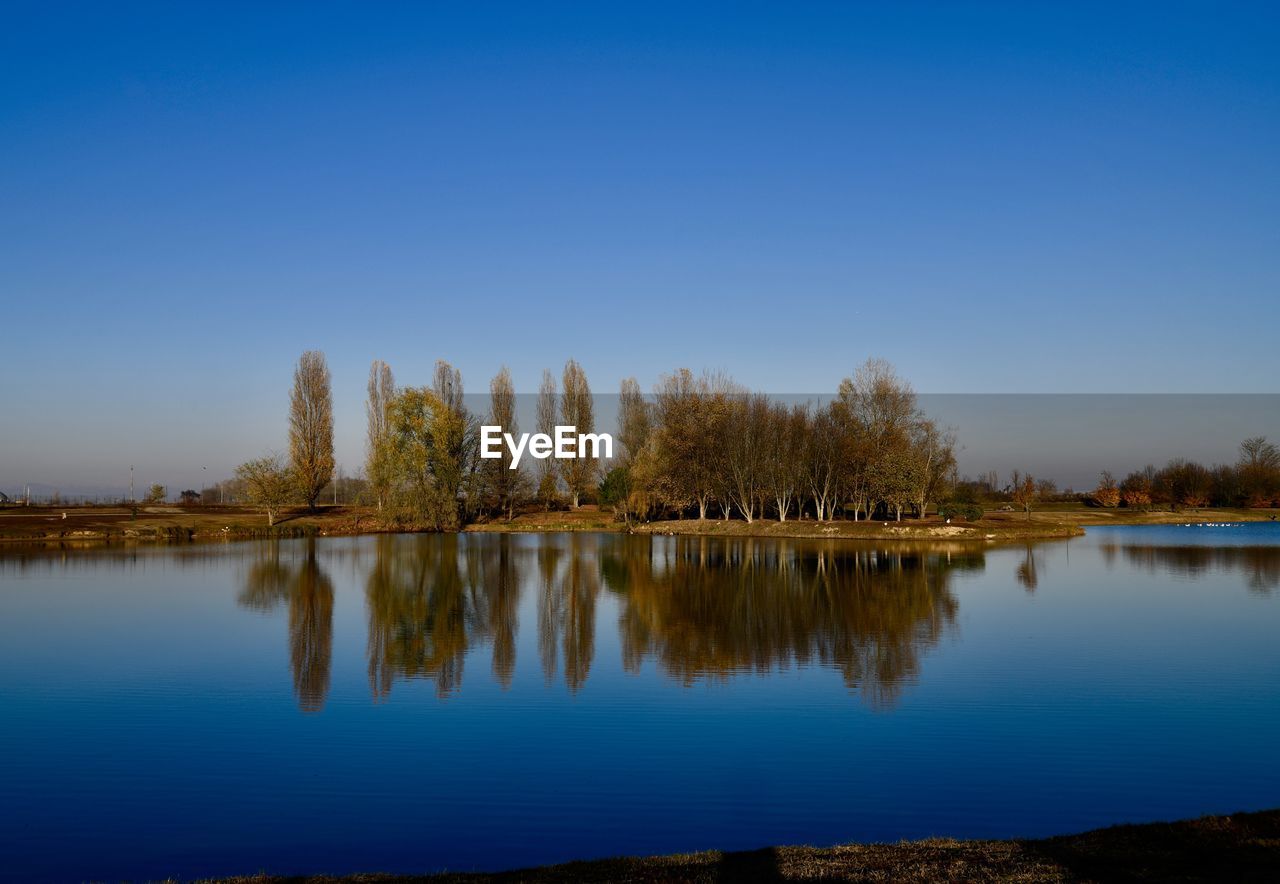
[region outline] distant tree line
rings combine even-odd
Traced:
[[[1280,448],[1263,437],[1252,437],[1241,442],[1235,464],[1220,464],[1210,467],[1185,459],[1174,459],[1158,470],[1153,464],[1132,472],[1119,481],[1108,471],[1102,473],[1097,487],[1088,496],[1089,501],[1100,507],[1150,508],[1154,505],[1193,509],[1209,506],[1248,507],[1280,506]]]

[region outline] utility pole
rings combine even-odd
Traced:
[[[130,502],[135,504],[136,500],[134,490],[134,466],[130,465]]]

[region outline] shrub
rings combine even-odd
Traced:
[[[624,504],[629,493],[630,482],[627,469],[623,467],[618,467],[609,471],[600,482],[598,489],[598,499],[601,504],[616,507],[620,504]]]
[[[963,518],[967,521],[975,521],[982,518],[985,509],[977,502],[953,499],[943,503],[938,510],[940,516],[944,518]]]

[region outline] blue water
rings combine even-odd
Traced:
[[[341,538],[126,550],[0,551],[0,877],[15,880],[130,879],[234,874],[497,869],[598,856],[902,838],[1040,836],[1111,824],[1280,807],[1280,525],[1115,527],[1069,541],[968,552],[961,548],[586,535]]]

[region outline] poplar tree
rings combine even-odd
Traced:
[[[436,468],[436,478],[445,494],[449,495],[459,509],[459,517],[474,513],[476,468],[479,453],[478,438],[478,423],[465,407],[463,382],[460,371],[443,360],[437,360],[435,367],[432,392],[448,412],[450,420],[437,423],[436,447],[443,457]],[[461,510],[465,499],[467,514]]]
[[[585,373],[577,362],[571,359],[566,362],[563,374],[561,402],[561,424],[574,427],[577,434],[594,433],[594,411],[592,394]],[[598,464],[594,458],[577,457],[559,461],[561,474],[571,497],[573,508],[579,507],[581,496],[595,483]]]
[[[387,444],[388,434],[387,409],[395,394],[394,379],[390,367],[382,360],[374,360],[370,368],[366,409],[368,426],[366,444],[366,476],[374,495],[378,509],[382,510],[386,505],[390,495],[393,472],[389,449]]]
[[[501,449],[501,458],[485,460],[485,482],[491,495],[495,498],[498,509],[510,520],[514,514],[514,509],[522,490],[523,475],[519,469],[511,469],[512,456],[509,448],[504,445]],[[487,423],[515,437],[519,434],[517,418],[515,392],[510,372],[505,365],[490,382],[490,410]]]
[[[619,441],[621,445],[620,455],[626,465],[634,460],[648,440],[652,426],[651,409],[634,377],[624,379],[620,384],[619,407]]]
[[[555,379],[549,370],[544,369],[538,395],[536,411],[537,432],[553,437],[557,410],[557,391]],[[538,484],[537,495],[548,511],[558,495],[554,462],[548,458],[538,461]]]
[[[323,353],[319,351],[305,351],[296,366],[290,403],[289,442],[291,465],[300,491],[309,508],[313,510],[320,492],[332,479],[335,464],[333,445],[333,416],[330,374]]]

